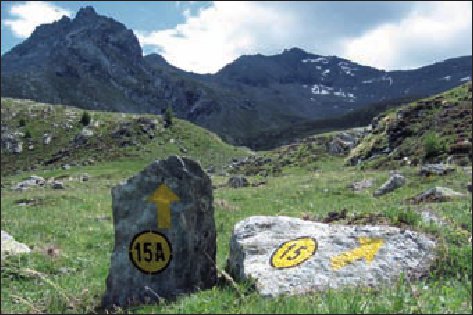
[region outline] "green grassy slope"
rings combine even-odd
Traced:
[[[407,104],[399,108],[391,109],[378,116],[378,124],[373,129],[372,133],[365,137],[361,143],[351,152],[347,160],[350,164],[356,164],[358,160],[370,167],[398,167],[406,156],[416,164],[423,161],[432,162],[445,161],[448,156],[453,156],[462,164],[471,164],[472,154],[472,102],[471,81],[441,94]]]
[[[265,172],[246,168],[240,171],[250,174],[249,181],[253,183],[264,179],[265,185],[235,189],[224,186],[228,176],[213,176],[215,212],[217,235],[217,268],[224,269],[229,253],[229,242],[234,224],[251,215],[281,215],[320,220],[330,212],[347,209],[349,218],[358,218],[358,224],[387,224],[421,231],[434,235],[438,242],[438,258],[429,275],[418,281],[401,280],[394,286],[374,289],[356,288],[290,297],[262,298],[252,289],[250,283],[238,283],[236,288],[225,284],[158,305],[141,306],[116,312],[147,313],[471,313],[472,246],[471,195],[466,192],[466,184],[471,175],[458,165],[454,172],[444,177],[419,177],[417,167],[401,167],[400,171],[406,176],[408,184],[392,193],[376,198],[371,195],[388,177],[387,171],[349,166],[344,166],[344,158],[327,156],[320,147],[304,144],[293,147],[284,147],[256,154],[273,159],[262,167]],[[247,154],[244,150],[227,145],[211,134],[190,124],[177,120],[176,129],[164,130],[137,152],[133,146],[121,148],[111,144],[113,161],[108,162],[108,151],[97,151],[95,158],[98,162],[91,165],[72,167],[68,170],[44,167],[14,175],[3,174],[2,163],[1,228],[33,248],[32,254],[6,258],[1,263],[1,308],[4,313],[84,313],[97,312],[105,286],[113,244],[113,230],[110,188],[136,173],[154,159],[179,152],[179,145],[169,142],[170,138],[179,139],[193,157],[199,159],[203,165],[224,165],[231,157]],[[468,196],[450,202],[408,205],[404,200],[436,185],[449,187]],[[62,177],[66,188],[62,190],[53,190],[48,187],[34,187],[22,192],[10,189],[19,181],[32,174],[48,177]],[[374,186],[360,193],[354,193],[346,187],[351,181],[373,178]],[[442,227],[422,221],[420,211],[427,209],[447,221]],[[116,114],[93,112],[93,119],[104,121],[109,119],[111,124],[118,124],[118,120],[134,118]],[[83,172],[90,175],[89,181],[82,182],[77,179]],[[80,130],[80,125],[64,139],[65,143]],[[77,161],[90,156],[79,149]],[[20,206],[25,199],[33,201],[33,206]],[[27,160],[19,160],[21,167],[29,167]],[[34,124],[30,121],[30,126],[34,138]],[[272,168],[277,168],[278,172],[273,175]]]
[[[140,165],[144,166],[153,160],[166,157],[172,154],[180,154],[201,161],[206,169],[210,165],[217,167],[227,163],[231,158],[245,156],[250,153],[247,149],[230,146],[213,133],[186,121],[175,118],[174,123],[170,128],[164,128],[163,117],[154,115],[139,115],[94,111],[89,111],[92,117],[91,125],[87,127],[95,134],[88,138],[87,142],[79,145],[73,141],[83,128],[80,119],[83,111],[77,108],[59,105],[52,105],[24,100],[2,98],[1,102],[2,118],[2,128],[7,127],[10,132],[16,131],[26,134],[28,130],[32,139],[20,138],[23,143],[23,152],[19,154],[2,152],[1,163],[2,175],[10,175],[18,171],[42,170],[58,168],[63,164],[80,165],[100,163],[112,161],[141,161]],[[157,126],[149,132],[145,132],[140,124],[140,119],[155,121]],[[129,124],[121,136],[113,137],[113,133],[125,124]],[[52,142],[47,145],[43,144],[43,137],[45,133],[52,134]],[[62,156],[56,161],[49,163],[52,158]],[[34,145],[32,150],[27,149],[30,143]],[[20,120],[25,122],[24,126],[20,128]],[[61,154],[61,150],[67,150],[68,154]]]

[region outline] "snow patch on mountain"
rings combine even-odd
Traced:
[[[354,68],[350,67],[350,64],[346,62],[339,62],[338,65],[342,70],[345,74],[352,76],[356,75],[351,71],[357,70],[357,68]]]
[[[329,62],[327,58],[321,57],[313,59],[309,58],[301,60],[301,62],[305,63],[309,62],[312,63],[316,63],[320,62],[326,64]]]

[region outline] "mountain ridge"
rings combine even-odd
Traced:
[[[177,117],[188,120],[217,133],[227,142],[256,148],[256,143],[265,142],[264,135],[267,130],[283,130],[297,124],[330,119],[368,107],[373,104],[405,98],[420,98],[446,90],[462,83],[464,79],[471,78],[471,56],[453,58],[413,70],[386,71],[364,66],[336,56],[323,56],[309,53],[299,48],[286,49],[280,54],[270,56],[256,55],[243,55],[214,74],[200,74],[184,71],[172,65],[158,54],[144,55],[138,41],[132,30],[111,18],[97,14],[91,6],[78,10],[75,19],[64,17],[55,23],[39,25],[30,37],[2,56],[2,97],[30,98],[37,101],[71,105],[83,108],[127,112],[160,114],[171,105]]]

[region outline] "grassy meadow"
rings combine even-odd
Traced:
[[[401,167],[400,172],[406,176],[406,185],[384,196],[372,197],[373,191],[385,182],[389,175],[388,171],[345,166],[343,157],[328,156],[320,146],[311,151],[302,145],[295,155],[287,158],[291,163],[281,166],[278,174],[266,176],[256,175],[248,176],[250,183],[266,182],[260,186],[235,189],[224,186],[230,176],[220,171],[235,158],[252,154],[248,150],[227,145],[214,135],[187,122],[176,119],[173,127],[158,133],[155,139],[135,138],[143,143],[138,147],[116,148],[108,135],[120,119],[127,118],[119,114],[93,112],[93,118],[103,122],[95,133],[101,136],[66,162],[82,161],[92,154],[97,162],[86,166],[79,164],[63,170],[58,164],[30,170],[29,165],[45,152],[28,151],[16,157],[2,157],[1,228],[32,248],[32,254],[8,257],[1,262],[1,313],[98,313],[109,268],[114,236],[111,203],[111,188],[141,170],[153,160],[177,154],[198,159],[204,167],[214,166],[217,171],[212,177],[217,235],[217,268],[224,271],[229,252],[229,243],[233,227],[239,221],[252,215],[279,215],[322,220],[330,212],[347,209],[348,218],[357,218],[360,224],[385,224],[422,231],[437,237],[438,259],[427,276],[413,282],[401,276],[394,286],[375,288],[347,288],[342,290],[312,293],[302,296],[267,298],[260,297],[250,282],[239,282],[235,287],[223,282],[211,289],[184,296],[156,305],[150,305],[113,310],[117,313],[472,313],[472,247],[471,194],[465,189],[471,175],[458,165],[453,173],[442,177],[419,177],[419,167]],[[467,195],[451,202],[410,205],[404,201],[434,186],[446,186]],[[15,184],[33,174],[49,179],[53,177],[64,181],[65,189],[55,190],[48,187],[32,187],[22,192],[11,189]],[[52,152],[62,146],[67,146],[71,137],[82,128],[76,124],[71,132],[56,132],[56,147],[43,148]],[[354,192],[346,187],[350,182],[373,178],[374,186],[361,192]],[[17,125],[24,108],[12,101],[2,99],[2,117],[4,108],[20,111],[10,122]],[[422,210],[429,210],[445,221],[445,225],[422,221]],[[33,137],[38,139],[45,131],[37,121],[27,121]],[[283,150],[255,153],[276,160]],[[12,164],[19,172],[3,172]],[[87,172],[89,181],[80,181],[79,177]],[[50,119],[66,119],[59,112]],[[332,224],[347,223],[343,220]],[[22,205],[26,200],[30,205]],[[102,152],[98,148],[108,149]]]

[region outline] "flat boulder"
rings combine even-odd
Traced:
[[[15,240],[10,234],[5,231],[1,230],[1,254],[2,260],[5,256],[10,255],[16,255],[24,253],[29,253],[32,251],[31,250],[28,246],[23,243],[16,241]]]
[[[38,186],[44,186],[45,184],[45,179],[42,177],[33,175],[15,185],[13,189],[18,191],[22,191],[27,189],[31,187]]]
[[[401,273],[411,278],[417,278],[427,273],[435,258],[435,242],[425,235],[418,232],[386,226],[371,226],[335,225],[319,223],[288,217],[253,216],[241,221],[235,225],[230,244],[230,254],[227,264],[227,270],[237,280],[252,278],[256,281],[256,288],[262,296],[277,296],[281,294],[293,295],[346,287],[388,285],[398,280]]]
[[[442,187],[437,186],[429,189],[426,191],[412,198],[408,199],[409,202],[416,204],[424,202],[444,202],[451,201],[456,198],[465,196],[464,194],[457,192],[450,188]]]
[[[455,170],[454,168],[441,163],[437,163],[439,164],[426,164],[422,166],[420,170],[419,175],[424,176],[438,175],[441,176],[446,175],[453,172]]]

